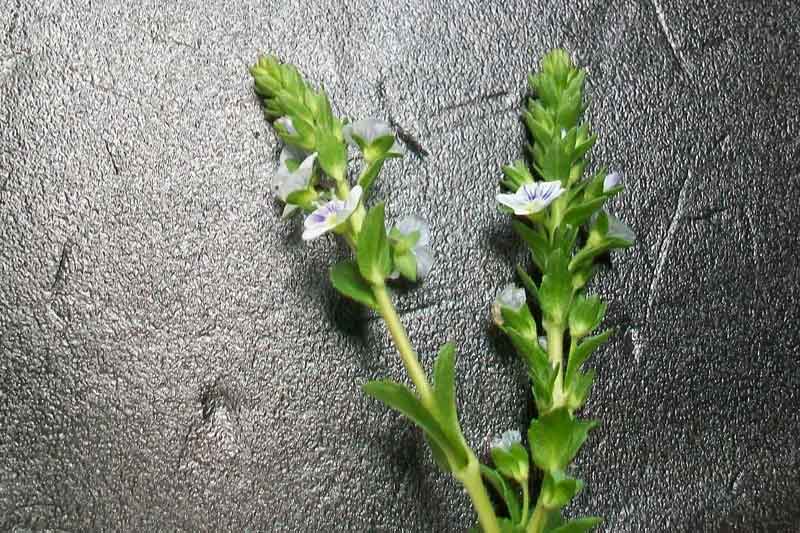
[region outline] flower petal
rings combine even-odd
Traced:
[[[526,295],[524,289],[518,287],[513,283],[508,283],[496,298],[496,302],[501,306],[518,312],[526,302]]]
[[[618,172],[614,172],[609,174],[604,178],[603,187],[603,191],[604,193],[617,186],[618,186],[622,179],[622,175]]]
[[[512,445],[521,442],[521,435],[519,431],[515,430],[511,430],[504,432],[501,436],[494,439],[491,444],[491,448],[500,448],[506,450],[510,449]]]
[[[380,120],[371,118],[367,118],[356,121],[353,125],[353,132],[362,138],[369,144],[379,137],[387,135],[392,135],[391,127],[387,122]]]
[[[306,152],[300,148],[296,146],[287,144],[283,146],[279,159],[279,164],[284,164],[288,160],[294,160],[298,162],[302,162],[307,156]]]
[[[609,224],[606,236],[610,238],[614,238],[623,240],[632,244],[636,239],[636,234],[629,226],[621,221],[616,217],[607,212],[608,222]]]
[[[396,225],[397,230],[406,237],[416,231],[419,231],[419,237],[416,243],[416,246],[427,246],[430,242],[430,231],[428,223],[423,219],[415,215],[409,215],[400,220]]]
[[[277,119],[275,123],[282,125],[287,131],[291,135],[296,135],[297,131],[290,117],[286,116]]]
[[[274,183],[277,189],[278,197],[285,202],[290,194],[296,191],[304,189],[308,187],[313,171],[314,164],[317,157],[315,152],[304,159],[300,166],[293,172],[289,172],[285,164],[281,166],[276,174]]]
[[[363,189],[360,185],[356,185],[350,192],[344,206],[344,210],[347,214],[344,220],[357,208],[360,201],[363,193]]]
[[[434,261],[434,257],[432,249],[430,246],[418,246],[413,248],[412,253],[414,254],[417,264],[417,278],[425,278],[431,271]]]
[[[515,193],[513,194],[500,194],[496,195],[496,200],[501,204],[512,209],[515,215],[525,215],[533,213],[533,211],[529,210],[529,203],[528,199]]]

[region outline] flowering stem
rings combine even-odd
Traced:
[[[521,525],[523,525],[528,518],[529,507],[530,503],[530,497],[528,483],[529,483],[527,477],[521,485],[523,496],[522,520]]]
[[[553,402],[553,409],[560,407],[563,403],[564,398],[563,385],[563,342],[564,330],[563,326],[555,325],[546,327],[548,355],[552,366],[556,369],[557,375],[553,387],[553,392],[552,396]]]
[[[543,532],[547,521],[546,509],[541,502],[541,492],[540,496],[531,519],[526,530],[526,533],[539,533]]]
[[[490,499],[482,479],[480,469],[480,464],[474,454],[470,451],[467,466],[459,472],[454,473],[455,477],[462,483],[471,499],[479,520],[483,533],[501,533],[500,527]]]
[[[409,376],[414,384],[423,404],[429,409],[433,407],[433,397],[430,385],[407,335],[406,331],[397,314],[385,285],[373,285],[373,293],[378,305],[378,309],[387,326]]]
[[[372,290],[378,305],[378,311],[386,323],[393,340],[409,376],[416,388],[422,402],[425,407],[431,410],[435,409],[433,394],[431,387],[407,335],[406,331],[397,314],[388,291],[385,285],[373,285]],[[453,472],[454,476],[463,484],[472,501],[475,510],[484,533],[500,533],[500,527],[490,499],[482,479],[479,462],[472,451],[467,446],[467,464],[461,469]]]

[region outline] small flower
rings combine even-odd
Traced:
[[[526,302],[526,295],[524,289],[517,286],[513,283],[508,283],[496,298],[496,302],[502,307],[506,307],[515,311],[519,311]]]
[[[316,238],[346,222],[359,204],[362,193],[362,188],[357,185],[350,192],[346,200],[334,199],[320,206],[304,220],[304,230],[302,236],[302,240],[310,240]]]
[[[498,326],[502,327],[504,323],[502,315],[502,309],[506,308],[518,313],[526,302],[526,295],[524,289],[518,287],[513,283],[508,283],[496,298],[492,306],[492,316],[493,320]]]
[[[622,179],[622,175],[618,172],[614,172],[609,174],[604,178],[603,187],[603,192],[606,193],[611,189],[619,185]]]
[[[547,351],[548,342],[547,341],[547,337],[545,336],[539,336],[538,339],[538,343],[541,348],[546,351]]]
[[[293,123],[291,118],[287,116],[283,117],[279,118],[275,121],[278,125],[279,124],[285,128],[289,135],[297,135],[297,131]]]
[[[402,219],[395,227],[401,238],[406,237],[410,237],[413,233],[418,232],[418,237],[415,243],[409,248],[408,252],[412,254],[416,262],[416,277],[417,279],[426,277],[430,271],[434,261],[434,257],[432,249],[430,245],[430,231],[428,223],[415,215],[411,215]],[[394,271],[388,276],[392,279],[396,279],[400,276],[400,271]]]
[[[508,451],[512,445],[521,442],[521,435],[519,431],[515,430],[508,430],[499,437],[492,440],[491,444],[491,448],[499,448]]]
[[[306,156],[304,152],[298,148],[291,146],[285,146],[280,154],[279,167],[275,175],[273,186],[281,200],[286,202],[288,196],[293,192],[307,188],[309,184],[313,171],[313,166],[317,156],[316,153]],[[286,162],[290,160],[297,162],[302,162],[294,172],[290,171]]]
[[[633,230],[627,225],[614,216],[607,212],[608,222],[608,230],[606,234],[606,238],[620,241],[631,244],[635,243],[636,236]]]
[[[348,124],[343,127],[342,133],[345,139],[349,144],[362,150],[371,145],[378,139],[382,137],[390,136],[394,137],[391,127],[388,122],[369,118],[356,121]],[[390,154],[400,156],[406,154],[406,148],[395,140],[388,152]]]
[[[516,215],[529,215],[537,213],[541,211],[562,194],[565,190],[558,181],[527,183],[523,185],[514,194],[498,194],[496,198],[498,202],[512,209]]]

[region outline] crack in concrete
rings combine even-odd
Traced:
[[[434,110],[431,114],[432,117],[437,117],[447,112],[484,102],[488,102],[508,95],[509,94],[508,90],[499,90],[486,94],[481,94],[473,98],[446,105],[438,109]]]
[[[692,172],[688,172],[680,190],[677,204],[666,233],[660,244],[653,277],[650,284],[644,320],[641,329],[631,329],[634,346],[633,355],[636,362],[640,362],[641,354],[646,344],[646,337],[641,339],[640,334],[646,335],[657,293],[663,277],[665,263],[671,249],[679,223],[685,211],[686,197]]]
[[[686,197],[692,175],[688,172],[680,190],[677,204],[669,225],[665,236],[660,245],[653,277],[650,285],[647,304],[644,325],[648,325],[659,286],[662,281],[665,263],[673,244],[674,237],[679,225],[679,222],[685,211]]]
[[[693,79],[686,66],[686,61],[680,51],[680,48],[672,35],[666,21],[666,16],[658,0],[650,0],[651,4],[655,11],[656,17],[669,45],[671,53],[676,62],[689,82]]]
[[[58,284],[64,281],[67,265],[72,247],[71,241],[67,241],[62,247],[58,266],[52,283],[50,289],[51,293],[55,289]]]
[[[109,143],[107,140],[104,140],[104,145],[110,159],[115,175],[120,176],[120,170],[117,164]]]

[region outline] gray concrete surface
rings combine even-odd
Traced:
[[[328,285],[327,270],[345,251],[328,240],[303,245],[297,222],[283,223],[269,188],[279,148],[253,94],[247,67],[263,51],[293,62],[316,84],[325,84],[340,115],[392,117],[431,154],[388,164],[379,187],[392,217],[414,212],[431,220],[438,261],[425,286],[398,296],[403,318],[427,365],[446,339],[459,345],[459,402],[467,438],[482,454],[494,433],[524,425],[532,413],[521,368],[509,347],[488,325],[488,305],[525,253],[493,203],[502,164],[522,155],[523,130],[518,118],[527,76],[545,50],[564,45],[589,72],[590,118],[600,137],[593,161],[624,171],[628,189],[611,207],[639,233],[639,247],[615,256],[594,287],[611,303],[608,323],[621,331],[593,362],[599,377],[586,414],[603,420],[574,468],[588,486],[569,512],[603,515],[603,532],[800,531],[800,385],[798,320],[800,39],[798,2],[544,1],[157,2],[3,0],[0,13],[0,525],[2,531],[359,531],[457,532],[473,524],[467,498],[451,480],[437,472],[417,430],[358,391],[365,380],[402,373],[381,322],[340,299]]]

